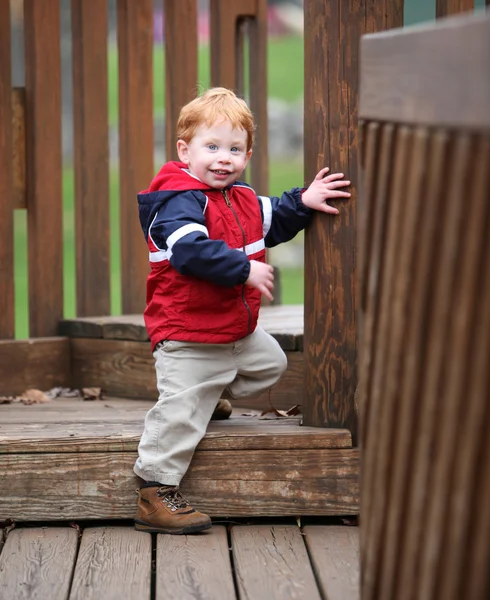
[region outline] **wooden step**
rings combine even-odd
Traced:
[[[155,398],[157,393],[153,357],[142,315],[126,315],[114,317],[93,317],[64,320],[60,324],[60,334],[70,338],[72,360],[71,364],[74,387],[102,387],[109,395],[134,398]],[[268,407],[271,403],[276,409],[287,409],[296,404],[301,404],[304,384],[303,341],[303,305],[285,305],[279,306],[262,307],[259,324],[278,341],[288,357],[288,367],[284,375],[268,394],[253,400],[238,400],[234,402],[235,406],[248,407],[259,409]]]
[[[71,399],[55,400],[45,405],[0,405],[0,479],[9,483],[0,489],[0,520],[11,519],[27,521],[132,518],[135,513],[137,480],[132,471],[145,414],[151,402],[110,399],[93,402]],[[358,514],[359,451],[353,448],[350,434],[347,430],[301,427],[298,418],[264,418],[241,415],[238,411],[227,421],[212,422],[196,452],[181,488],[198,507],[213,516],[281,516]]]

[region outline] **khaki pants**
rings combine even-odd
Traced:
[[[258,396],[269,389],[280,378],[287,366],[286,356],[275,339],[258,326],[254,333],[234,343],[226,344],[206,344],[168,340],[154,352],[159,400],[146,416],[144,429],[138,450],[139,455],[134,468],[135,473],[146,481],[156,481],[168,485],[178,485],[188,469],[195,449],[205,433],[215,407],[222,396],[232,399]]]

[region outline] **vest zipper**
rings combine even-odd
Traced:
[[[222,192],[225,202],[228,208],[230,208],[241,231],[243,239],[243,250],[245,254],[246,248],[246,237],[245,232],[233,207],[226,191],[225,188]],[[245,289],[246,287],[244,283],[242,286],[242,301],[248,313],[248,324],[247,331],[250,335],[252,317],[251,310],[245,298]]]

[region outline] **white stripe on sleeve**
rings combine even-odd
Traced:
[[[259,196],[262,202],[263,214],[263,232],[264,238],[270,230],[272,219],[272,206],[270,198],[263,196]]]
[[[171,251],[175,243],[185,236],[195,231],[200,231],[206,234],[207,238],[209,235],[207,228],[203,225],[192,223],[190,223],[181,227],[175,231],[168,237],[166,241],[168,249]]]
[[[265,242],[263,238],[261,239],[245,246],[245,252],[247,256],[254,254],[264,249],[265,247]],[[237,248],[238,250],[243,251],[243,248]]]

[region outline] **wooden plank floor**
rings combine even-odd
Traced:
[[[133,468],[146,412],[153,402],[111,398],[89,402],[72,399],[57,399],[42,405],[0,404],[0,480],[8,483],[0,487],[0,520],[13,519],[20,521],[64,521],[78,519],[128,519],[134,516],[136,505],[135,489],[139,486]],[[345,515],[358,513],[358,489],[359,451],[352,447],[351,435],[347,430],[300,427],[300,418],[262,418],[256,413],[237,410],[229,420],[212,422],[194,455],[191,466],[182,483],[182,489],[196,506],[214,517],[248,517]]]
[[[33,598],[56,600],[120,600],[262,600],[359,600],[359,559],[357,527],[326,525],[311,525],[301,528],[296,524],[226,525],[215,524],[208,532],[191,536],[159,535],[137,532],[129,525],[86,527],[37,527],[15,528],[8,533],[0,555],[0,598],[15,600]]]

